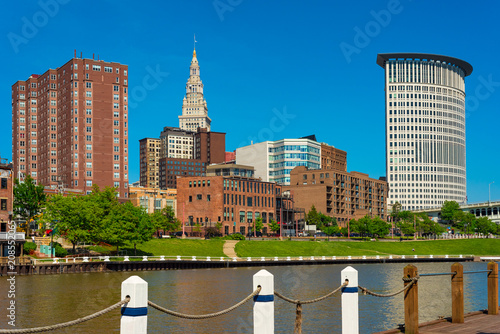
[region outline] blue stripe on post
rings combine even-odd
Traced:
[[[121,315],[124,316],[129,316],[133,317],[140,316],[146,316],[148,312],[148,308],[146,307],[133,308],[129,307],[122,307],[121,310]]]
[[[274,301],[274,295],[256,295],[258,296],[254,296],[254,302],[270,302]]]
[[[345,287],[343,288],[342,289],[342,293],[358,293],[358,287]]]

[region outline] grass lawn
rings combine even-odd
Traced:
[[[243,257],[249,256],[254,257],[264,256],[269,257],[277,256],[281,257],[290,256],[346,256],[401,255],[461,255],[476,255],[480,256],[487,255],[500,255],[500,239],[461,239],[455,240],[417,241],[394,242],[366,241],[367,242],[313,241],[241,241],[236,244],[236,252],[238,256]],[[411,249],[415,249],[414,253]]]
[[[140,256],[144,255],[153,256],[158,256],[162,255],[169,256],[199,256],[224,257],[223,248],[224,240],[213,239],[207,240],[178,239],[174,238],[172,239],[153,239],[141,245],[137,245],[137,255]],[[134,249],[133,245],[128,245],[119,249],[121,250],[126,250],[128,255],[133,256],[134,254]]]

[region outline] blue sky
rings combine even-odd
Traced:
[[[42,0],[5,2],[0,17],[0,42],[3,71],[0,81],[1,92],[0,156],[11,159],[11,86],[14,82],[62,65],[73,57],[75,49],[87,59],[95,55],[106,61],[114,61],[129,65],[130,114],[129,148],[130,182],[139,179],[139,138],[158,137],[164,126],[177,126],[192,54],[194,33],[197,40],[196,47],[213,131],[226,132],[226,150],[231,151],[252,141],[274,140],[316,134],[317,139],[348,152],[348,170],[364,172],[375,178],[385,175],[385,148],[384,71],[375,63],[377,53],[416,52],[441,54],[463,59],[474,66],[473,74],[466,78],[467,110],[467,173],[469,202],[488,201],[488,183],[495,181],[491,186],[491,199],[500,199],[498,133],[500,97],[499,34],[498,14],[500,3],[491,2],[393,0],[389,1],[265,1],[261,0],[119,1]],[[152,72],[156,72],[156,84],[142,95],[132,93],[143,91],[143,81]]]

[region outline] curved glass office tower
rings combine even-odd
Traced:
[[[389,192],[388,205],[394,204],[397,200],[402,206],[402,210],[415,210],[442,206],[444,201],[453,200],[463,204],[466,200],[466,154],[465,131],[465,93],[464,78],[472,73],[472,67],[469,63],[456,58],[439,55],[415,53],[390,53],[377,55],[377,64],[385,69],[386,121],[386,163]]]

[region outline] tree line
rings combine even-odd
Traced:
[[[23,182],[15,181],[14,194],[14,210],[17,216],[26,220],[26,226],[22,226],[26,231],[28,237],[30,233],[30,222],[38,217],[38,223],[43,225],[42,231],[48,227],[57,232],[73,245],[73,254],[78,243],[91,243],[96,244],[103,242],[118,248],[128,244],[133,244],[136,251],[136,245],[151,240],[155,232],[162,230],[166,233],[179,229],[181,224],[175,216],[173,209],[167,206],[163,210],[148,214],[144,208],[134,206],[130,201],[121,204],[116,197],[116,189],[108,187],[102,190],[95,184],[92,191],[89,195],[77,195],[63,196],[59,194],[51,196],[47,198],[43,192],[43,185],[36,186],[32,178],[28,175]]]

